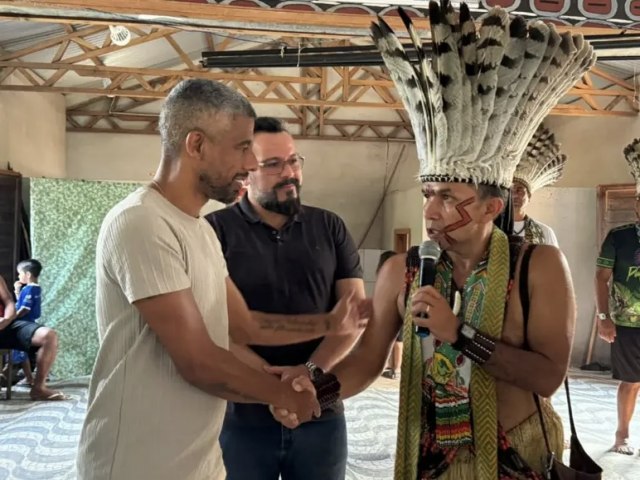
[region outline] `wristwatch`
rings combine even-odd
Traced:
[[[607,313],[598,313],[597,316],[598,319],[602,321],[610,318],[610,315]]]
[[[466,323],[462,322],[458,328],[457,332],[458,336],[457,340],[451,344],[453,348],[459,351],[463,351],[468,344],[473,341],[474,337],[476,336],[477,330],[472,326]]]
[[[318,379],[320,376],[324,374],[324,371],[314,363],[310,361],[309,361],[305,363],[305,366],[309,372],[310,379],[313,381]]]

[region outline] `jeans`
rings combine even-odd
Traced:
[[[295,429],[289,429],[274,420],[257,424],[247,422],[227,414],[220,437],[220,442],[228,480],[278,480],[279,476],[284,480],[344,480],[346,471],[347,445],[346,425],[344,414],[326,415],[314,421],[305,423]]]

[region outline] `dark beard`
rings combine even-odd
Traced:
[[[265,193],[258,194],[257,200],[260,205],[267,210],[290,217],[299,213],[301,206],[300,194],[301,186],[298,180],[294,178],[291,178],[283,181],[275,185],[272,191]],[[294,196],[290,194],[288,198],[283,201],[278,201],[276,189],[287,185],[294,185],[296,188],[296,195]]]
[[[242,180],[246,178],[246,174],[236,176],[229,184],[220,186],[215,184],[207,174],[201,173],[199,177],[199,182],[202,193],[209,199],[217,201],[226,204],[230,204],[234,202],[238,194],[238,190],[234,188],[235,180],[239,179]]]

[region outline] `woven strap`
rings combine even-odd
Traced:
[[[416,265],[419,261],[417,248],[412,248],[407,255],[407,260],[405,296],[405,315],[402,329],[403,347],[403,353],[400,382],[400,394],[397,443],[394,480],[416,480],[421,430],[422,383],[423,373],[422,351],[419,338],[414,332],[414,327],[410,309],[406,307],[411,294],[418,286],[418,279],[416,273]]]
[[[496,437],[498,430],[497,405],[497,396],[495,379],[481,367],[474,364],[472,368],[471,381],[471,403],[473,415],[473,423],[475,454],[475,480],[495,480],[498,476],[498,461]],[[501,338],[509,280],[509,269],[510,265],[509,246],[507,237],[499,228],[494,227],[492,234],[489,252],[489,260],[487,270],[488,281],[487,290],[483,307],[482,319],[479,329],[488,336],[492,338]]]

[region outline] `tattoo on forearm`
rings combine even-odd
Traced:
[[[259,327],[264,330],[269,330],[279,332],[308,333],[316,333],[320,334],[329,330],[330,326],[328,318],[325,323],[318,322],[318,319],[310,318],[306,318],[302,316],[291,315],[289,316],[276,318],[267,316],[261,316],[259,320]]]

